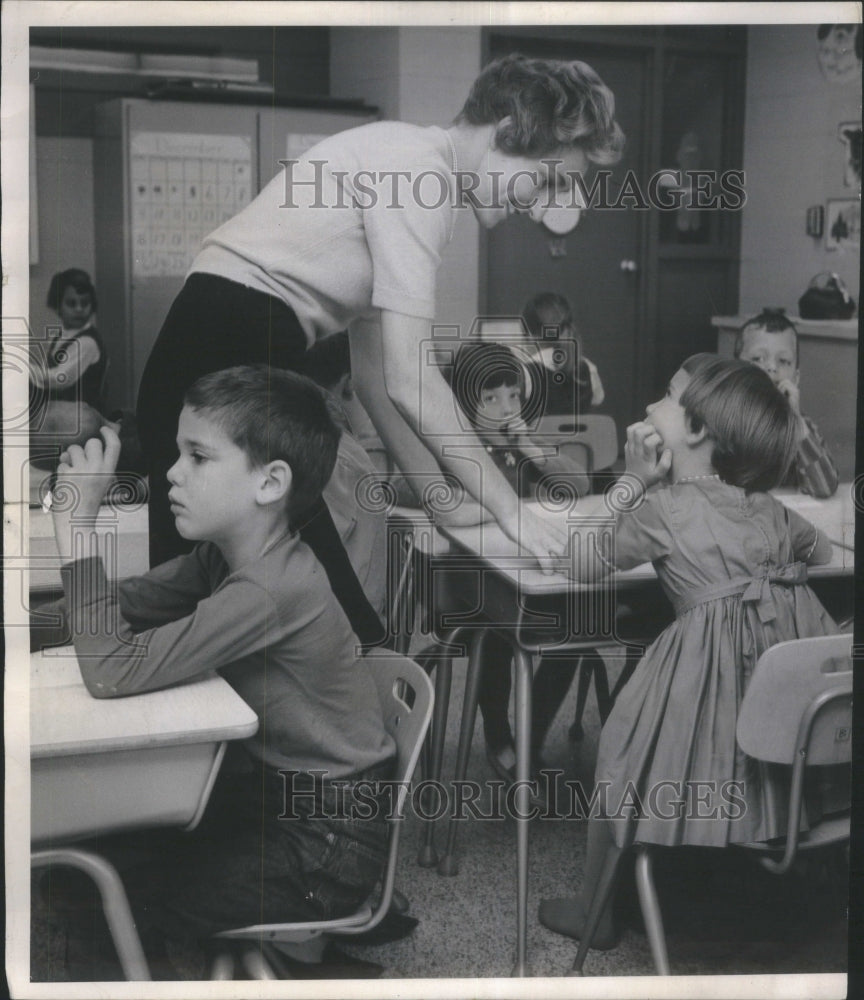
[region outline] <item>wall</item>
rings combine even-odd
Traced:
[[[817,60],[816,26],[812,25],[751,26],[748,35],[748,54],[744,162],[748,200],[742,217],[742,250],[739,313],[749,315],[766,305],[785,307],[791,314],[797,314],[797,302],[812,276],[825,269],[839,273],[858,302],[860,251],[827,251],[824,240],[805,235],[805,212],[809,206],[823,204],[830,198],[858,197],[861,190],[843,187],[844,148],[837,136],[840,122],[861,121],[860,79],[844,85],[831,84],[822,77]]]
[[[52,274],[70,267],[79,267],[94,275],[95,266],[93,179],[93,144],[91,139],[43,137],[36,140],[39,235],[39,262],[30,268],[30,315],[31,329],[43,333],[46,326],[57,326],[57,315],[44,304]]]
[[[330,88],[332,97],[359,97],[379,107],[382,118],[422,125],[448,126],[460,109],[481,64],[480,28],[430,28],[335,28],[331,30],[331,65]],[[444,253],[438,275],[438,308],[436,322],[469,328],[479,310],[479,227],[469,209],[459,212],[453,238]]]

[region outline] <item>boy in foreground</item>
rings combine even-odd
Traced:
[[[387,842],[386,808],[368,809],[368,785],[361,809],[352,810],[356,785],[392,777],[395,747],[385,729],[374,681],[356,654],[357,640],[319,562],[297,533],[332,473],[340,435],[320,390],[304,376],[263,366],[242,366],[202,377],[186,394],[177,435],[179,458],[169,471],[171,509],[180,535],[198,543],[192,552],[163,564],[143,576],[109,584],[101,556],[75,557],[96,550],[95,520],[119,453],[119,440],[111,429],[61,455],[54,495],[68,489],[80,497],[74,510],[53,510],[55,532],[64,570],[65,605],[84,682],[93,697],[110,698],[162,688],[216,669],[259,715],[259,732],[243,744],[242,759],[222,774],[202,824],[193,834],[167,836],[158,856],[124,877],[138,921],[171,937],[203,941],[218,931],[257,923],[326,919],[352,913],[372,891],[385,863]]]

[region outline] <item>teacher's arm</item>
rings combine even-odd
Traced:
[[[456,475],[470,494],[489,511],[505,533],[535,557],[546,572],[553,572],[553,557],[564,551],[568,539],[565,527],[537,515],[529,509],[520,509],[519,500],[474,433],[462,427],[458,419],[451,390],[436,366],[422,364],[422,343],[429,339],[430,323],[425,319],[382,310],[381,334],[384,381],[387,395],[417,435],[421,435],[421,414],[423,440],[440,464]],[[385,427],[376,425],[386,444]],[[397,452],[396,458],[401,466],[402,460]]]
[[[381,324],[368,319],[354,321],[350,327],[352,385],[385,446],[405,477],[420,504],[424,505],[424,495],[443,501],[453,492],[443,479],[440,466],[434,455],[406,421],[389,396],[385,384]],[[447,508],[445,514],[436,514],[435,520],[450,526],[463,526],[476,524],[491,519],[491,514],[478,503],[463,493],[461,500],[455,496],[453,504],[441,504]]]

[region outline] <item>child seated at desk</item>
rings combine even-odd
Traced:
[[[246,742],[244,768],[221,776],[202,824],[192,835],[173,835],[154,859],[123,874],[137,917],[172,937],[205,940],[218,931],[257,923],[328,919],[353,912],[371,892],[383,870],[387,848],[386,808],[352,810],[357,782],[392,778],[396,747],[384,726],[374,681],[356,654],[357,640],[319,562],[297,534],[333,471],[340,434],[320,389],[301,374],[249,365],[204,376],[187,391],[178,429],[179,458],[168,473],[173,514],[181,535],[197,543],[193,551],[112,587],[100,557],[71,560],[96,544],[87,520],[95,517],[120,449],[113,430],[102,428],[102,440],[68,448],[57,471],[57,487],[81,494],[76,511],[53,511],[57,542],[65,567],[66,608],[84,682],[93,697],[111,698],[162,688],[216,669],[260,716],[259,732]],[[337,808],[335,781],[347,782]],[[72,540],[84,532],[82,548]]]
[[[122,473],[138,473],[144,470],[134,413],[118,411],[108,421],[104,393],[109,361],[106,347],[95,325],[97,302],[96,289],[88,273],[80,268],[70,268],[53,275],[45,303],[56,312],[61,324],[59,335],[41,350],[34,353],[29,375],[31,385],[30,402],[31,461],[38,468],[55,466],[59,452],[71,444],[82,444],[99,433],[99,429],[106,424],[117,432],[121,441],[121,453],[117,470]],[[140,480],[135,491],[142,495],[147,492]]]
[[[566,297],[546,291],[535,296],[526,303],[522,312],[522,317],[544,367],[553,372],[563,375],[563,379],[547,379],[546,413],[555,415],[565,413],[571,416],[603,404],[605,393],[597,367],[581,353],[572,307]],[[571,343],[575,349],[572,354],[564,353],[563,361],[555,360],[561,351],[556,349],[556,341]],[[575,400],[575,414],[572,409]]]
[[[838,629],[807,584],[806,565],[830,562],[832,545],[815,527],[766,493],[781,480],[796,446],[796,416],[788,401],[756,365],[696,354],[673,375],[663,399],[648,406],[645,421],[629,426],[625,450],[627,507],[617,515],[614,533],[599,547],[586,537],[582,580],[600,562],[622,571],[651,560],[677,618],[654,642],[619,695],[600,735],[595,780],[606,800],[589,818],[585,873],[580,896],[543,901],[538,918],[548,929],[580,939],[600,873],[634,843],[720,847],[728,844],[768,840],[786,834],[786,799],[782,793],[784,773],[745,757],[736,744],[737,712],[760,653],[782,640],[836,633]],[[597,949],[613,948],[617,939],[608,903],[591,943]],[[832,812],[828,800],[811,805]]]
[[[508,346],[484,341],[464,343],[457,352],[450,378],[456,400],[488,452],[520,498],[536,499],[557,485],[571,491],[574,498],[591,492],[586,472],[574,459],[560,453],[560,446],[530,434],[522,416],[524,401],[524,369]],[[506,780],[513,780],[515,769],[515,747],[508,716],[511,686],[510,645],[494,631],[488,631],[483,638],[483,665],[478,701],[483,719],[488,760],[497,774]],[[539,767],[541,746],[572,680],[579,663],[579,656],[564,658],[542,658],[532,686],[532,760]]]
[[[772,381],[786,397],[796,418],[797,447],[793,466],[781,486],[796,486],[801,492],[819,498],[831,497],[838,488],[839,476],[832,457],[813,420],[800,412],[800,402],[797,329],[781,309],[766,308],[758,315],[748,320],[741,329],[736,339],[734,350],[735,357],[756,364],[769,375]]]

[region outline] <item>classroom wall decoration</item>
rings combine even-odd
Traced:
[[[191,265],[204,237],[250,202],[252,194],[252,152],[248,138],[240,136],[141,131],[132,133],[130,144],[130,196],[133,238],[133,275],[137,277],[184,276]]]
[[[838,128],[838,138],[844,144],[846,156],[844,166],[844,186],[854,188],[860,187],[861,179],[862,122],[842,122]]]
[[[827,204],[826,232],[826,249],[835,250],[856,249],[860,248],[860,223],[861,209],[860,200],[856,198],[829,200]]]

